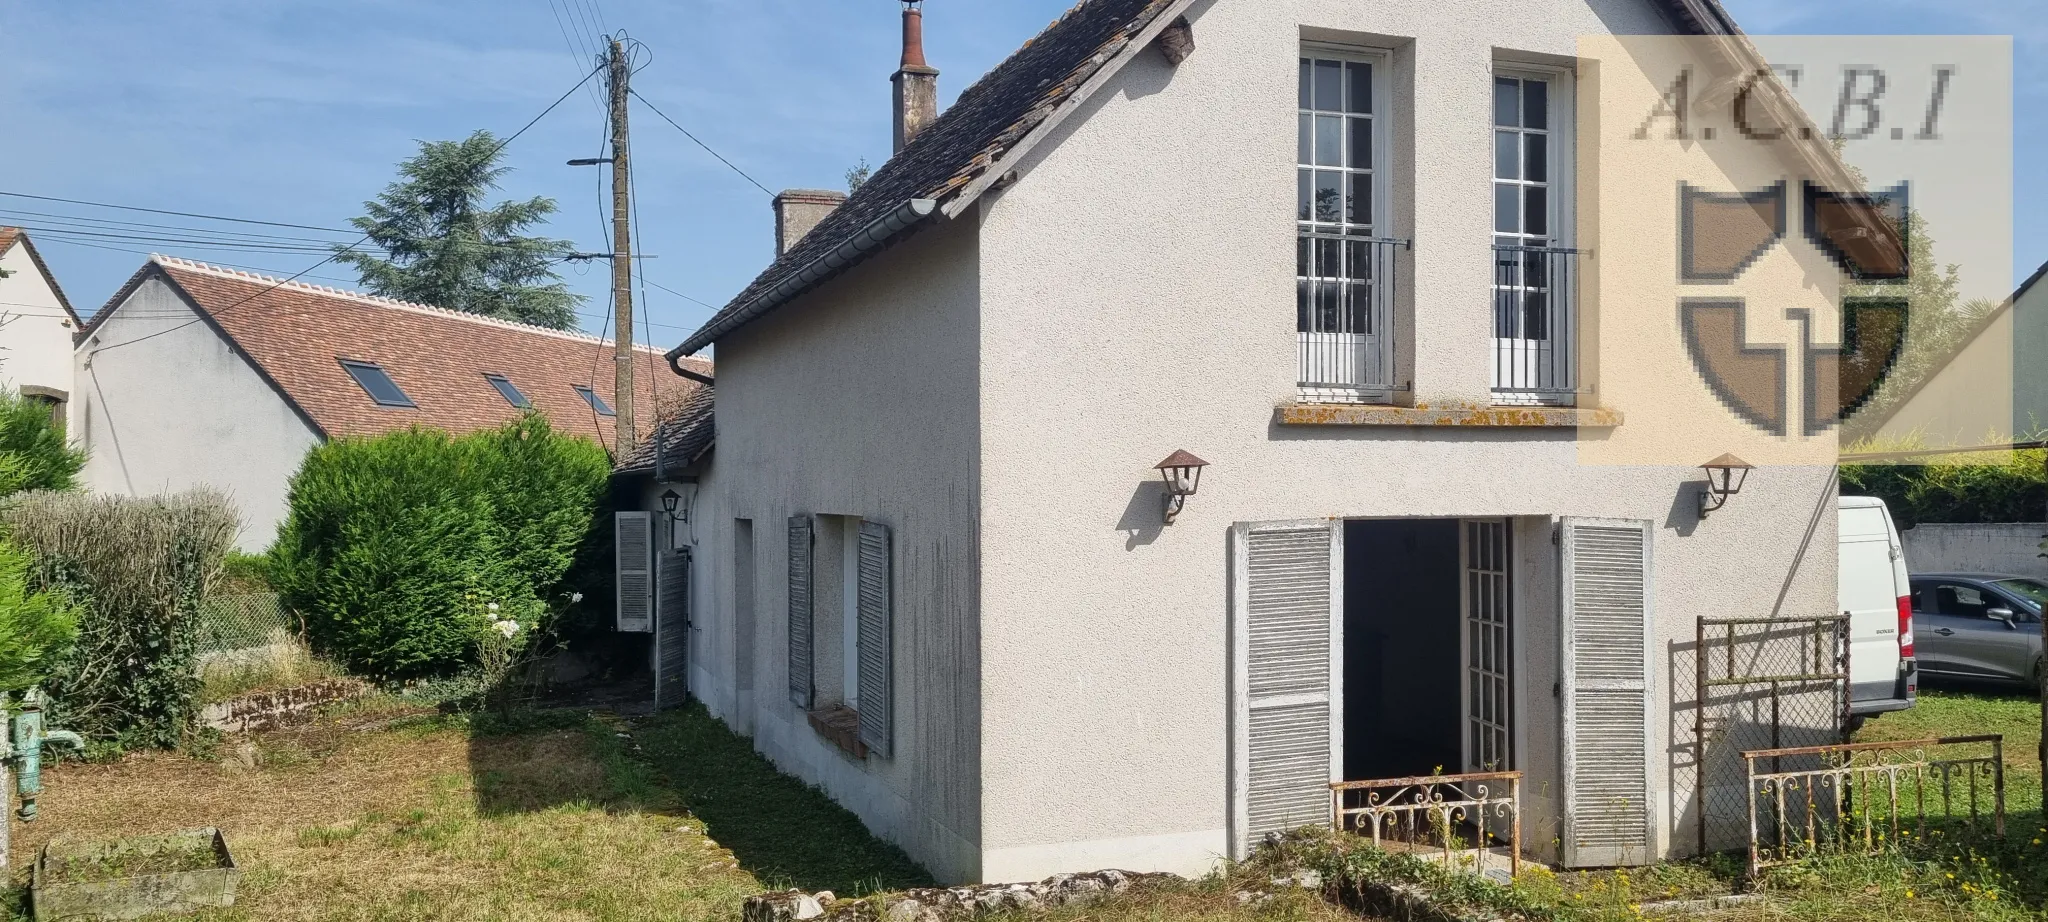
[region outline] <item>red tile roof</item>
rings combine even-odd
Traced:
[[[611,444],[614,418],[596,415],[573,386],[588,385],[609,405],[615,407],[613,346],[594,337],[249,273],[171,257],[154,256],[93,321],[97,328],[145,278],[161,273],[327,437],[379,434],[418,425],[458,433],[499,426],[521,415],[486,379],[486,373],[503,375],[558,429]],[[654,428],[659,387],[665,403],[675,403],[700,385],[674,375],[655,348],[636,347],[636,426],[644,435]],[[376,363],[399,385],[417,408],[377,405],[340,365],[342,359]],[[709,375],[709,361],[689,365]]]

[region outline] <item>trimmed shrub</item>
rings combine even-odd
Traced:
[[[197,689],[196,652],[200,608],[238,531],[238,515],[224,494],[205,489],[167,496],[141,498],[37,491],[14,497],[0,514],[10,538],[34,554],[29,585],[39,591],[61,590],[79,603],[77,640],[57,664],[44,687],[51,700],[52,720],[97,740],[112,740],[127,746],[175,747],[194,716]]]
[[[1924,522],[1961,523],[2040,522],[2048,503],[2048,476],[2044,476],[2044,451],[2032,449],[1987,456],[1960,455],[1923,465],[1844,465],[1841,470],[1841,492],[1845,495],[1868,495],[1883,498],[1901,529]]]
[[[54,667],[69,650],[77,632],[78,609],[62,592],[38,592],[31,588],[32,555],[9,542],[0,539],[0,691],[14,697],[46,680]]]
[[[371,438],[334,440],[310,452],[291,483],[288,517],[271,552],[270,578],[288,606],[302,615],[314,649],[361,673],[386,680],[449,675],[475,660],[479,632],[475,613],[482,602],[497,602],[505,615],[530,626],[543,621],[587,532],[610,469],[605,453],[592,443],[554,433],[541,416],[532,415],[500,429],[453,438],[444,433],[417,429]]]
[[[70,490],[76,486],[76,476],[85,463],[85,454],[68,446],[62,429],[52,420],[49,406],[9,390],[0,390],[0,496],[27,490]]]

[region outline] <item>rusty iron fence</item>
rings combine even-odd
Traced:
[[[1399,851],[1438,853],[1448,866],[1456,866],[1467,849],[1472,853],[1473,869],[1484,874],[1489,857],[1495,857],[1495,849],[1506,848],[1510,876],[1519,875],[1521,854],[1521,771],[1505,771],[1336,782],[1331,784],[1333,828],[1371,838],[1374,846]]]
[[[1683,698],[1685,678],[1694,683],[1689,748],[1693,764],[1681,767],[1681,792],[1689,781],[1697,853],[1742,847],[1747,828],[1745,751],[1844,744],[1850,703],[1848,675],[1848,618],[1844,614],[1791,619],[1753,618],[1702,618],[1697,623],[1690,670],[1674,669],[1674,693]]]
[[[1828,853],[1872,853],[1899,846],[1904,839],[1936,835],[1954,838],[1991,834],[2002,837],[2005,831],[2003,736],[1997,734],[1744,751],[1748,779],[1749,869],[1752,876],[1768,867]]]

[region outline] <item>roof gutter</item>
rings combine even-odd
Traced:
[[[677,362],[681,357],[691,355],[716,341],[720,336],[790,301],[883,248],[905,231],[936,214],[938,202],[933,199],[918,198],[908,200],[870,223],[837,248],[813,261],[723,318],[705,326],[666,355],[671,367],[686,377],[697,377],[682,370]]]

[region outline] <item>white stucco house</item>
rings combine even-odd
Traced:
[[[530,410],[544,413],[554,427],[610,445],[614,429],[613,347],[603,339],[240,271],[174,257],[152,256],[88,323],[74,353],[66,342],[65,358],[76,365],[77,395],[70,405],[70,437],[89,457],[80,479],[91,491],[144,496],[205,485],[227,491],[242,511],[241,550],[264,551],[286,513],[288,484],[308,449],[330,438],[379,434],[417,426],[461,433],[505,424]],[[648,370],[635,378],[641,406],[656,406],[656,395],[697,387],[667,372],[656,377],[660,354],[643,346]]]
[[[775,262],[668,358],[678,363],[716,344],[716,391],[622,471],[646,496],[645,512],[621,517],[621,622],[662,635],[664,672],[785,770],[818,785],[946,881],[1018,880],[1099,867],[1200,872],[1283,828],[1330,821],[1331,782],[1489,769],[1523,772],[1525,850],[1569,865],[1630,865],[1694,849],[1686,664],[1699,618],[1831,616],[1836,590],[1832,477],[1827,465],[1762,464],[1727,505],[1701,520],[1699,463],[1728,449],[1702,430],[1684,462],[1593,464],[1580,453],[1661,409],[1617,403],[1566,347],[1582,294],[1614,299],[1573,216],[1573,111],[1582,35],[1736,33],[1714,0],[1390,0],[1085,0],[938,113],[913,2],[896,86],[898,153],[850,197],[799,191],[779,197]],[[1174,501],[1156,464],[1179,451],[1206,461],[1196,491]]]
[[[73,388],[70,356],[73,337],[83,325],[25,231],[14,227],[0,227],[0,281],[0,387],[50,404],[55,419],[64,420]]]

